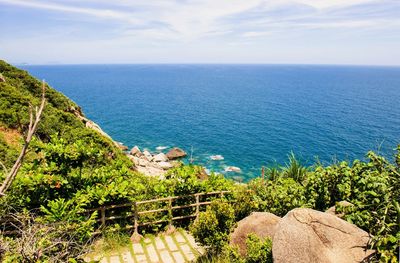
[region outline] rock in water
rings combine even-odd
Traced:
[[[284,217],[280,221],[276,227],[275,233],[273,237],[273,257],[274,263],[350,263],[361,262],[375,252],[367,249],[370,238],[369,234],[356,226],[345,221],[335,216],[325,213],[305,208],[298,208],[291,211]]]
[[[258,237],[262,239],[267,237],[272,238],[274,235],[276,227],[281,218],[271,213],[265,212],[253,212],[252,214],[238,222],[237,226],[231,235],[231,245],[235,245],[238,246],[240,254],[243,256],[245,256],[247,252],[246,240],[248,235],[252,233]]]
[[[187,153],[181,149],[176,147],[172,149],[166,154],[166,155],[169,160],[172,160],[180,158],[187,156]]]
[[[130,153],[133,157],[134,156],[138,157],[142,154],[138,146],[134,146],[131,150]]]
[[[210,158],[212,160],[224,160],[224,157],[221,155],[211,155]]]
[[[233,166],[229,166],[225,168],[225,172],[235,172],[240,173],[241,171],[242,170],[238,167]]]
[[[153,157],[153,161],[156,162],[167,162],[168,160],[167,156],[163,153],[160,153],[158,154]]]

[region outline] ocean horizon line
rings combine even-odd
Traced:
[[[120,66],[127,65],[125,66],[133,65],[131,66],[138,65],[138,66],[145,65],[151,65],[160,66],[167,65],[176,66],[214,66],[307,66],[314,67],[312,66],[327,67],[364,67],[395,68],[399,68],[400,64],[393,65],[387,64],[344,64],[312,63],[238,63],[219,63],[207,62],[203,63],[191,62],[184,63],[166,62],[132,62],[122,63],[118,62],[114,63],[24,63],[18,62],[20,63],[10,63],[16,66]]]

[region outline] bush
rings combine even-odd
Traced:
[[[293,209],[299,207],[308,207],[312,205],[309,203],[305,194],[305,188],[301,184],[297,183],[294,179],[290,178],[282,178],[280,177],[275,180],[271,181],[272,180],[255,179],[249,183],[249,189],[253,192],[257,199],[258,205],[259,210],[272,213],[279,216],[284,216],[288,212]]]
[[[54,223],[45,223],[44,220],[35,217],[31,214],[25,211],[24,213],[12,214],[8,214],[9,218],[11,215],[15,224],[19,224],[14,238],[4,237],[0,236],[0,250],[6,248],[6,252],[0,253],[0,260],[2,257],[2,262],[9,263],[42,262],[53,262],[57,263],[66,262],[81,262],[81,256],[87,252],[89,237],[82,234],[82,230],[85,226],[80,224],[63,221],[58,221]],[[93,219],[89,219],[85,225],[93,224]]]
[[[262,240],[255,235],[254,234],[250,234],[247,238],[246,242],[247,248],[247,254],[245,260],[246,263],[271,263],[273,262],[272,255],[272,240],[268,238],[264,240]]]
[[[196,241],[207,247],[208,250],[214,252],[220,252],[225,245],[228,241],[230,232],[235,223],[234,219],[235,219],[234,211],[231,205],[224,201],[218,200],[214,200],[205,212],[201,212],[196,220],[195,220],[190,229],[195,238]]]
[[[260,198],[253,192],[249,192],[248,186],[244,185],[239,185],[235,187],[233,194],[233,198],[234,202],[232,204],[233,207],[235,212],[235,217],[237,221],[238,221],[246,217],[251,214],[251,212],[257,211],[261,208],[259,208]]]

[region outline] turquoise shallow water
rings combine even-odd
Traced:
[[[223,171],[226,166],[239,166],[242,170],[242,174],[228,173],[228,176],[241,176],[245,180],[258,175],[262,165],[284,164],[290,151],[295,152],[304,163],[311,164],[317,159],[323,162],[347,159],[362,158],[369,149],[377,150],[391,158],[397,143],[400,143],[400,67],[311,66],[289,65],[68,65],[64,66],[23,66],[32,74],[47,81],[54,87],[68,96],[82,107],[86,115],[101,125],[103,129],[115,139],[131,147],[135,145],[153,150],[158,146],[179,146],[189,152],[192,147],[195,161],[215,171]],[[224,156],[224,161],[212,161],[208,156],[217,154]]]

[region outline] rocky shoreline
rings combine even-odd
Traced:
[[[97,124],[84,116],[79,109],[72,108],[70,111],[82,121],[87,128],[95,130],[105,137],[109,138],[116,146],[126,153],[128,158],[133,162],[137,170],[142,173],[149,176],[162,176],[170,169],[179,165],[180,163],[178,160],[187,156],[187,153],[183,150],[177,147],[171,148],[165,155],[162,151],[167,149],[168,147],[159,146],[155,149],[160,152],[154,154],[145,148],[142,152],[139,147],[135,146],[128,152],[129,148],[121,143],[116,141],[110,136]],[[224,172],[240,173],[242,172],[239,167],[231,166],[225,166]],[[220,161],[225,159],[222,155],[211,155],[209,158],[214,161]]]
[[[173,148],[166,153],[160,152],[156,154],[152,154],[149,150],[145,149],[142,152],[138,146],[134,146],[127,154],[127,156],[135,165],[137,170],[142,173],[149,176],[162,176],[170,169],[174,167],[179,166],[180,162],[178,160],[187,156],[187,153],[181,149],[176,147]]]

